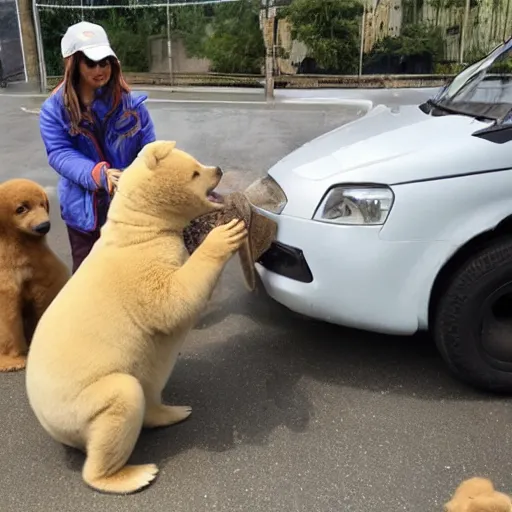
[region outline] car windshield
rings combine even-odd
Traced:
[[[470,66],[460,73],[447,87],[443,89],[437,97],[433,99],[432,103],[442,109],[457,113],[496,120],[503,122],[512,122],[512,39],[498,47],[483,59]]]

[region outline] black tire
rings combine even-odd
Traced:
[[[4,79],[3,81],[0,81],[0,88],[5,88],[7,87],[7,83]]]
[[[512,236],[506,236],[489,242],[462,265],[455,273],[447,284],[435,310],[433,333],[440,353],[453,372],[462,380],[480,389],[497,392],[512,392]]]

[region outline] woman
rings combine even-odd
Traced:
[[[101,26],[87,22],[81,22],[69,27],[61,41],[61,47],[65,71],[63,81],[43,104],[40,113],[40,129],[50,165],[60,175],[58,190],[62,217],[67,227],[71,248],[74,273],[89,253],[100,234],[100,228],[105,222],[113,188],[122,170],[131,164],[144,145],[155,140],[154,127],[148,111],[142,102],[148,97],[133,95],[123,78],[119,61],[111,47],[106,33]]]

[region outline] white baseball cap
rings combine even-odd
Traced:
[[[68,28],[61,41],[61,52],[64,59],[78,52],[82,52],[91,60],[97,62],[107,57],[117,57],[111,47],[105,30],[99,25],[84,21],[73,25]]]

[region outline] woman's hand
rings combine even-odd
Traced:
[[[116,169],[111,168],[106,170],[108,185],[109,189],[108,191],[111,196],[112,196],[115,191],[116,190],[118,185],[118,181],[122,173],[123,172],[117,169]]]

